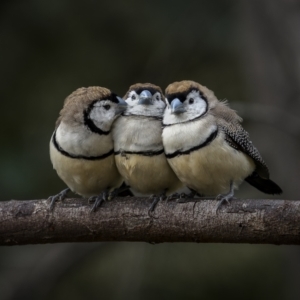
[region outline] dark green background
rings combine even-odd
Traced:
[[[232,107],[243,108],[244,125],[269,166],[272,178],[284,189],[284,199],[298,199],[299,149],[299,132],[291,133],[282,128],[283,118],[267,122],[248,111],[248,104],[262,104],[284,109],[297,119],[299,95],[293,96],[294,106],[288,104],[289,98],[281,98],[281,102],[271,97],[265,97],[265,89],[271,93],[282,87],[276,82],[263,83],[259,78],[270,78],[264,70],[286,61],[287,57],[284,51],[277,51],[273,62],[258,61],[263,49],[272,56],[273,47],[268,44],[270,36],[263,30],[272,26],[275,38],[280,39],[281,25],[264,19],[263,14],[273,14],[267,0],[252,6],[238,1],[178,0],[154,1],[121,0],[105,1],[45,1],[3,1],[0,13],[0,70],[1,120],[0,179],[1,199],[44,199],[66,187],[52,168],[49,157],[48,144],[65,97],[78,87],[98,85],[108,87],[123,96],[131,84],[139,82],[151,82],[164,88],[175,80],[192,79],[214,90],[219,99],[228,99]],[[0,299],[102,299],[293,299],[298,292],[297,285],[299,258],[299,248],[267,245],[176,244],[149,245],[141,243],[109,243],[103,244],[64,244],[35,246],[5,247],[0,249]],[[241,197],[269,198],[245,183],[236,194]],[[265,116],[271,117],[272,112],[265,110]],[[298,72],[296,64],[289,66]],[[283,40],[280,47],[288,47]],[[260,26],[262,18],[266,25]],[[287,77],[276,68],[281,76]],[[258,38],[265,33],[265,39]]]

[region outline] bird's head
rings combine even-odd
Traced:
[[[58,119],[57,123],[63,122],[72,126],[84,126],[93,132],[97,132],[98,129],[105,131],[109,131],[114,120],[126,109],[127,103],[120,97],[107,88],[99,87],[88,87],[86,88],[80,88],[75,91],[66,98],[63,109],[61,110],[59,119]]]
[[[164,124],[167,125],[191,121],[202,116],[206,115],[210,108],[215,105],[215,97],[212,91],[201,85],[193,81],[186,81],[175,82],[169,85],[166,89],[166,93],[165,93],[167,105],[164,115]]]
[[[131,86],[124,97],[124,98],[128,105],[126,112],[126,114],[133,115],[148,116],[161,117],[163,113],[164,109],[166,105],[164,96],[161,89],[157,86],[150,83],[145,83],[143,84],[139,83]]]

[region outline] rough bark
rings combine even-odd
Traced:
[[[147,214],[152,200],[144,198],[117,198],[109,202],[104,203],[96,212],[90,214],[90,207],[85,199],[67,199],[56,204],[53,212],[49,211],[49,204],[47,200],[9,201],[0,202],[0,245],[13,245],[36,244],[67,242],[122,241],[142,241],[152,243],[172,242],[223,243],[290,244],[300,245],[300,201],[278,200],[232,200],[230,205],[223,205],[216,213],[217,200],[187,199],[184,203],[173,201],[159,203],[152,215]]]

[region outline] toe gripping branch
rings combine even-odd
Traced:
[[[153,199],[153,201],[148,211],[148,215],[150,216],[152,212],[154,212],[155,209],[159,201],[161,201],[165,199],[167,202],[169,197],[166,196],[167,189],[160,194],[158,195],[152,195],[148,198],[151,199]]]
[[[66,198],[68,193],[70,192],[70,188],[67,188],[63,190],[59,193],[53,196],[51,196],[48,198],[50,201],[50,205],[49,207],[51,212],[53,210],[56,202],[58,201],[62,201]]]
[[[194,197],[197,193],[196,191],[192,190],[191,189],[191,193],[187,194],[183,193],[179,194],[180,193],[175,193],[168,196],[166,196],[167,189],[164,192],[159,195],[151,195],[149,199],[153,199],[153,201],[148,211],[148,215],[150,216],[152,212],[154,212],[155,209],[159,201],[165,200],[167,201],[175,199],[179,202],[185,202],[184,199],[194,198]]]
[[[121,197],[129,196],[133,196],[133,195],[130,190],[130,187],[123,184],[121,187],[117,188],[110,192],[109,191],[108,189],[104,191],[99,195],[97,196],[93,196],[88,199],[89,203],[95,202],[94,203],[91,209],[91,212],[95,212],[97,208],[101,206],[105,201],[111,200],[117,196],[123,196]]]
[[[231,180],[230,185],[230,191],[226,194],[220,194],[215,198],[218,200],[220,200],[217,206],[216,211],[217,212],[220,207],[226,202],[228,204],[230,204],[230,200],[232,200],[234,195],[234,190],[233,183]]]
[[[97,208],[101,206],[103,203],[105,201],[109,199],[109,192],[106,190],[101,193],[101,194],[97,196],[93,196],[88,199],[89,204],[90,203],[94,202],[90,211],[91,212],[95,212]]]

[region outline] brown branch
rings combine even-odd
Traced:
[[[67,199],[56,204],[53,212],[49,212],[49,204],[47,200],[9,201],[0,202],[0,245],[12,245],[35,244],[66,242],[122,241],[141,241],[153,243],[171,242],[234,243],[281,244],[300,244],[300,201],[278,200],[233,200],[230,205],[223,205],[216,214],[217,201],[211,200],[190,199],[183,203],[172,201],[166,202],[161,200],[152,216],[147,215],[152,200],[144,198],[117,198],[109,202],[104,203],[95,213],[90,213],[90,207],[85,199]]]

